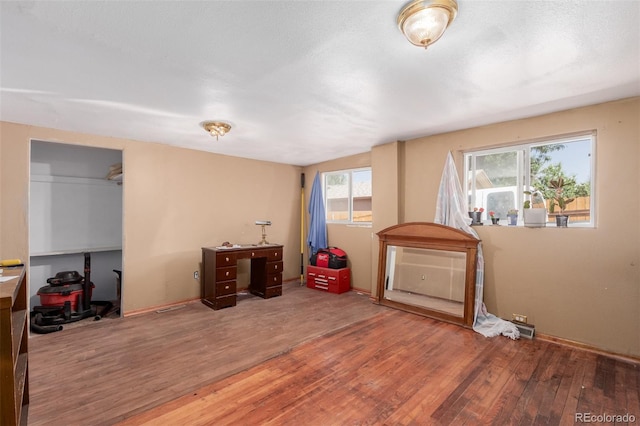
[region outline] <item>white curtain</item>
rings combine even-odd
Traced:
[[[462,230],[478,238],[476,231],[470,225],[471,219],[468,215],[468,202],[461,186],[451,152],[448,152],[439,189],[434,222]],[[478,246],[473,330],[487,337],[493,337],[501,334],[512,339],[518,339],[520,334],[515,324],[501,319],[492,314],[488,313],[483,301],[484,267],[484,261],[482,247],[482,242]]]

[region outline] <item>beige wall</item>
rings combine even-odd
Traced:
[[[193,272],[200,269],[202,246],[218,245],[225,241],[242,244],[257,243],[261,238],[260,227],[253,223],[259,219],[270,219],[273,224],[268,230],[268,241],[284,244],[284,280],[299,277],[300,265],[299,243],[300,225],[300,207],[299,167],[237,158],[143,142],[95,136],[3,122],[0,126],[0,258],[29,258],[28,236],[29,140],[33,139],[123,150],[124,173],[123,204],[123,304],[125,313],[137,310],[198,298],[200,293],[200,283],[193,279]]]
[[[371,278],[370,289],[372,297],[377,296],[378,263],[379,251],[379,241],[376,233],[386,228],[403,222],[404,208],[404,183],[402,171],[404,164],[404,142],[395,142],[378,146],[372,148],[372,168],[373,172],[372,181],[373,203],[373,227],[371,253]]]
[[[526,314],[538,332],[582,343],[620,354],[640,356],[640,171],[640,98],[634,98],[542,116],[378,146],[369,153],[342,158],[304,168],[240,159],[140,142],[78,134],[0,122],[0,258],[28,257],[29,138],[123,149],[125,166],[124,209],[124,294],[125,312],[199,296],[199,286],[191,274],[199,267],[201,247],[226,241],[249,243],[259,240],[259,229],[253,224],[256,219],[271,219],[275,225],[269,228],[269,240],[285,244],[285,279],[300,275],[300,171],[306,174],[305,211],[315,173],[368,166],[373,168],[373,227],[328,226],[329,244],[343,248],[349,254],[353,288],[368,291],[375,289],[378,241],[374,233],[396,223],[433,220],[438,187],[447,151],[453,150],[460,171],[462,150],[497,145],[588,130],[597,130],[596,175],[597,205],[597,228],[593,229],[478,227],[486,258],[485,301],[490,312],[506,318],[513,313]]]
[[[640,356],[640,159],[640,99],[634,98],[526,119],[411,140],[405,143],[404,167],[399,168],[404,185],[404,200],[400,200],[401,206],[389,205],[385,207],[377,199],[373,213],[374,223],[381,214],[379,209],[404,212],[404,221],[433,221],[439,184],[447,152],[452,150],[457,161],[458,171],[462,171],[462,150],[497,145],[590,130],[597,130],[596,167],[597,225],[595,229],[576,228],[558,229],[553,226],[541,229],[484,226],[476,228],[483,243],[485,258],[485,284],[484,299],[489,311],[501,317],[510,318],[512,313],[527,314],[529,322],[535,324],[537,332],[582,343],[620,354]],[[397,168],[397,160],[390,156],[388,162],[376,162],[373,179],[386,170]]]

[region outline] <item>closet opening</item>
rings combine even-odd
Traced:
[[[36,140],[32,140],[30,149],[29,234],[29,306],[34,324],[34,318],[41,313],[37,325],[68,324],[81,320],[88,321],[105,316],[116,317],[122,316],[122,288],[126,279],[122,273],[123,165],[123,152],[119,150]],[[96,315],[89,315],[90,308]]]

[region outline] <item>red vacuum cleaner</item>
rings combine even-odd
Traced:
[[[31,330],[37,333],[47,333],[62,330],[62,324],[69,323],[92,317],[97,321],[108,313],[114,307],[111,302],[91,302],[92,291],[95,286],[90,280],[91,266],[90,253],[84,253],[84,277],[76,271],[66,271],[60,272],[47,280],[48,285],[40,288],[37,293],[40,298],[41,306],[34,307],[32,313]]]

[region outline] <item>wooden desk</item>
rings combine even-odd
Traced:
[[[237,289],[236,281],[237,273],[237,260],[242,259],[251,259],[251,273],[249,291],[254,294],[266,299],[282,295],[282,275],[283,263],[282,258],[283,246],[274,244],[264,246],[251,245],[231,248],[220,248],[216,247],[202,248],[202,264],[201,299],[202,303],[216,310],[227,307],[235,306]]]

